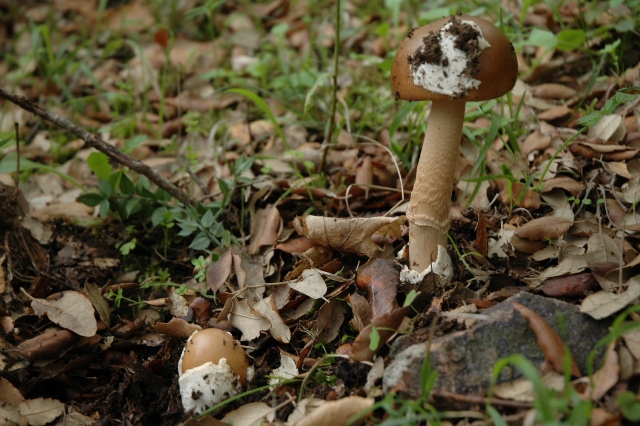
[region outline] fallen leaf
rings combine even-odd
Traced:
[[[269,385],[278,385],[282,381],[286,380],[291,379],[299,375],[299,371],[296,365],[296,361],[290,357],[285,355],[284,353],[280,352],[280,366],[276,368],[271,371],[270,376],[272,376],[269,380]]]
[[[395,228],[390,228],[386,225],[405,223],[404,217],[397,218],[387,217],[355,218],[351,219],[322,217],[318,216],[305,216],[296,218],[293,223],[296,230],[299,234],[307,237],[314,242],[326,247],[343,252],[355,253],[361,255],[370,256],[381,248],[371,239],[375,234],[386,233],[391,230],[391,235],[398,232]],[[401,239],[401,232],[396,236]]]
[[[160,333],[161,333],[184,340],[188,339],[194,332],[202,329],[202,327],[192,323],[190,323],[180,318],[173,317],[168,323],[159,322],[154,325],[154,329]]]
[[[546,295],[553,297],[582,297],[599,288],[598,283],[592,273],[583,273],[573,275],[549,279],[544,282],[540,288]]]
[[[96,284],[90,283],[85,283],[85,290],[90,300],[97,312],[102,322],[109,328],[110,326],[110,312],[109,305],[107,301],[102,295],[100,289]]]
[[[363,416],[353,423],[349,423],[352,417],[373,405],[375,400],[372,398],[366,398],[358,396],[350,396],[339,400],[326,402],[297,422],[295,426],[332,426],[346,424],[351,424],[358,425],[371,415],[371,411],[364,413]]]
[[[251,223],[251,234],[249,252],[253,255],[258,253],[261,246],[273,246],[277,241],[282,223],[278,209],[274,206],[270,206],[264,209],[258,209],[255,214]]]
[[[249,306],[247,300],[235,300],[232,304],[231,311],[228,318],[230,323],[236,328],[242,332],[241,340],[254,340],[260,336],[261,331],[269,330],[270,324],[266,318],[253,311]]]
[[[373,318],[379,316],[385,313],[391,312],[397,305],[396,299],[398,287],[400,282],[400,272],[396,269],[394,260],[377,258],[372,260],[359,269],[356,282],[359,287],[367,289],[369,297],[368,303],[371,306]]]
[[[592,388],[590,380],[582,393],[581,392],[582,397],[595,401],[599,400],[614,386],[618,383],[620,366],[619,365],[619,359],[615,347],[615,340],[608,345],[603,364],[601,368],[593,374],[592,380],[593,386]]]
[[[354,361],[371,361],[373,357],[396,332],[402,323],[407,312],[408,308],[397,308],[392,311],[373,318],[371,323],[362,330],[351,345],[351,349],[349,354],[349,358]],[[375,348],[371,349],[371,334],[373,330],[373,326],[375,326],[379,335],[379,342]]]
[[[627,306],[640,296],[640,276],[636,276],[627,281],[627,289],[624,293],[616,294],[611,292],[601,291],[588,296],[584,299],[580,307],[580,311],[589,315],[595,319],[601,319],[609,316],[619,311]]]
[[[338,337],[341,325],[342,326],[347,308],[344,303],[335,298],[326,303],[319,309],[313,328],[313,335],[318,342],[329,343]]]
[[[263,418],[270,422],[275,418],[275,410],[267,404],[263,402],[253,402],[241,406],[241,407],[228,413],[222,418],[222,422],[230,425],[239,426],[259,426],[264,423]]]
[[[206,282],[214,293],[214,294],[219,290],[221,286],[225,284],[230,276],[233,258],[231,250],[227,250],[224,254],[219,257],[218,260],[213,263],[207,268],[206,275]]]
[[[563,217],[549,216],[545,216],[540,218],[534,219],[519,227],[515,231],[514,235],[520,238],[535,241],[544,241],[548,239],[555,240],[565,233],[571,226],[572,222]]]
[[[269,330],[272,336],[277,340],[283,343],[288,343],[291,339],[291,332],[288,326],[285,324],[275,306],[272,296],[268,296],[257,303],[253,304],[252,308],[268,320],[271,326]]]
[[[21,403],[25,401],[25,399],[22,395],[19,390],[15,388],[11,382],[4,378],[0,378],[0,401],[7,404],[17,407]]]
[[[549,323],[532,310],[518,303],[513,302],[513,306],[528,322],[530,327],[537,337],[537,343],[547,359],[558,373],[564,373],[564,364],[566,356],[570,357],[572,376],[577,377],[581,376],[579,368],[565,343],[558,334],[549,324]]]
[[[546,83],[538,85],[529,87],[533,96],[549,99],[560,100],[564,99],[568,99],[576,95],[576,91],[571,88],[561,84],[555,83]]]
[[[32,426],[42,426],[54,420],[63,413],[65,407],[63,403],[57,400],[49,398],[37,398],[35,399],[27,400],[20,404],[18,408],[21,415],[27,419]]]
[[[79,292],[70,290],[59,293],[59,297],[53,300],[45,299],[37,299],[32,297],[22,289],[22,290],[32,301],[31,306],[35,314],[39,316],[46,315],[53,322],[72,331],[78,335],[87,337],[92,336],[97,332],[97,322],[95,318],[95,311],[92,304],[89,299]]]
[[[311,268],[303,271],[300,278],[297,280],[288,282],[289,287],[300,293],[304,294],[314,299],[322,298],[327,293],[327,287],[324,279],[318,271],[317,269]]]

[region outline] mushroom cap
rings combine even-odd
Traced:
[[[219,329],[211,328],[198,331],[191,336],[187,342],[182,359],[182,373],[193,368],[198,367],[208,362],[218,364],[221,359],[225,358],[227,363],[233,372],[238,375],[242,385],[246,384],[247,374],[249,363],[245,351],[236,339],[227,332]]]
[[[471,16],[459,15],[451,17],[444,18],[413,30],[401,43],[396,53],[391,72],[391,88],[396,99],[423,101],[424,100],[443,100],[458,99],[468,101],[479,101],[493,99],[501,96],[511,90],[516,83],[518,72],[517,60],[514,48],[505,35],[493,24],[483,19]],[[425,44],[423,39],[432,33],[437,33],[453,19],[460,21],[471,21],[478,25],[484,37],[490,46],[479,53],[477,69],[471,74],[472,78],[481,82],[477,89],[469,89],[465,95],[459,97],[433,92],[415,84],[412,76],[409,58],[422,48]]]

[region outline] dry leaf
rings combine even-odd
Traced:
[[[24,397],[22,395],[19,390],[15,388],[11,382],[4,378],[0,378],[0,401],[1,401],[12,406],[19,406],[19,404],[25,401]]]
[[[386,238],[390,237],[401,238],[400,225],[406,221],[404,217],[397,218],[383,217],[361,218],[346,219],[342,218],[331,218],[316,216],[296,217],[293,223],[296,230],[299,234],[307,237],[314,242],[323,246],[343,252],[355,253],[361,255],[370,256],[381,248],[371,238],[376,234],[380,237]],[[396,226],[388,227],[392,224]]]
[[[535,241],[544,241],[548,239],[555,240],[565,233],[571,226],[573,222],[563,217],[549,216],[545,216],[540,218],[534,219],[516,229],[514,235],[520,238]]]
[[[194,332],[202,329],[202,327],[192,323],[187,322],[183,319],[174,317],[167,323],[159,322],[154,325],[154,329],[160,333],[161,333],[184,340],[187,340]]]
[[[546,280],[540,288],[546,295],[554,297],[582,297],[591,292],[599,288],[597,281],[592,273],[584,273],[561,277]]]
[[[221,286],[225,284],[231,273],[232,261],[232,250],[228,250],[206,269],[206,282],[215,294]]]
[[[97,332],[97,322],[95,318],[95,311],[92,304],[89,299],[79,292],[70,290],[59,293],[59,297],[55,300],[41,299],[37,299],[32,297],[22,289],[25,294],[32,300],[31,306],[35,314],[39,316],[45,315],[53,322],[72,331],[78,335],[87,337],[92,336]]]
[[[372,315],[375,317],[391,312],[397,305],[396,301],[397,291],[400,280],[400,273],[395,266],[395,261],[388,259],[378,259],[372,260],[363,266],[358,272],[356,282],[359,287],[367,289],[369,297],[369,304],[372,309]]]
[[[345,304],[336,298],[332,298],[329,302],[324,304],[319,310],[312,330],[316,341],[327,343],[331,342],[338,337],[340,328],[342,326],[347,308]]]
[[[567,346],[554,329],[545,320],[532,310],[518,303],[513,302],[513,306],[528,322],[530,327],[536,335],[538,345],[545,355],[546,359],[551,363],[557,372],[561,373],[564,372],[564,361],[566,356],[570,356],[571,366],[571,374],[575,377],[581,377],[579,368],[576,363]]]
[[[13,406],[9,405],[0,404],[0,424],[15,426],[28,426],[28,420],[24,417],[20,415],[18,408]]]
[[[283,343],[288,343],[291,339],[291,333],[288,326],[285,324],[275,306],[272,296],[270,295],[252,306],[252,308],[268,320],[271,326],[269,330],[272,336],[277,340]]]
[[[299,375],[299,371],[296,365],[296,361],[290,357],[281,352],[280,353],[280,366],[272,370],[270,374],[271,378],[269,380],[269,385],[278,385],[282,381],[286,380],[291,379]]]
[[[529,87],[533,96],[549,99],[561,100],[562,99],[568,99],[576,95],[576,91],[571,88],[561,84],[555,83],[546,83],[538,85]]]
[[[31,426],[42,426],[54,420],[63,413],[65,407],[63,403],[57,400],[48,398],[38,398],[34,399],[28,400],[20,404],[18,408],[21,415],[26,418]]]
[[[301,277],[297,280],[286,283],[293,289],[298,292],[306,295],[311,298],[316,299],[323,297],[327,291],[327,287],[323,278],[317,269],[311,268],[313,269],[307,269],[302,272]]]
[[[282,223],[278,209],[274,206],[269,206],[266,208],[257,210],[251,222],[251,241],[249,251],[252,255],[257,254],[261,246],[272,246],[276,243]]]
[[[275,409],[263,402],[253,402],[241,406],[241,407],[228,413],[222,418],[222,422],[230,425],[239,426],[259,426],[264,423],[262,419],[266,419],[269,422],[273,421],[275,417]]]
[[[102,295],[100,289],[96,284],[90,283],[85,283],[85,290],[90,300],[97,312],[102,322],[109,328],[110,326],[110,312],[109,305],[107,301]]]
[[[236,300],[233,303],[229,316],[229,320],[231,324],[242,332],[241,340],[253,340],[260,336],[261,331],[269,330],[270,324],[267,319],[253,311],[249,306],[247,300]]]
[[[351,396],[335,401],[326,402],[296,423],[296,426],[328,426],[345,425],[355,415],[373,405],[375,400],[371,398],[365,398],[357,396]],[[366,417],[370,416],[371,412],[367,412],[359,421],[351,424],[357,425],[364,421]]]
[[[635,276],[627,282],[628,287],[626,291],[619,294],[603,291],[587,296],[581,304],[580,311],[589,315],[595,319],[601,319],[609,316],[621,310],[640,297],[640,276]]]
[[[402,323],[408,309],[403,307],[395,309],[388,313],[379,316],[373,319],[371,323],[360,332],[352,344],[349,356],[352,361],[371,361],[373,357],[396,332]],[[379,341],[377,347],[372,350],[370,346],[371,341],[370,337],[372,332],[372,326],[375,326],[379,335]]]
[[[594,373],[593,378],[593,383],[594,387],[591,387],[590,381],[582,393],[582,397],[597,401],[601,399],[610,389],[618,383],[620,366],[618,361],[619,359],[615,349],[615,341],[612,341],[608,346],[603,365],[600,370]]]

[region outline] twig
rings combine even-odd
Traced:
[[[531,408],[532,404],[528,402],[524,402],[508,400],[497,398],[490,398],[470,395],[458,394],[446,391],[442,391],[438,392],[431,392],[430,396],[440,399],[445,399],[451,401],[473,405],[485,405],[488,403],[495,405],[506,407],[521,408]]]
[[[146,164],[137,160],[108,144],[97,135],[73,123],[66,118],[55,114],[51,112],[37,103],[24,97],[13,94],[6,91],[0,87],[0,97],[9,101],[29,112],[30,112],[50,122],[85,141],[90,146],[107,155],[110,159],[131,169],[140,174],[145,176],[159,187],[163,189],[182,203],[188,205],[197,203],[189,195],[177,186],[173,184],[160,173],[150,167]]]

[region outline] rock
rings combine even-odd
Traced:
[[[546,359],[536,342],[537,338],[526,321],[514,308],[512,303],[517,302],[533,310],[550,324],[568,345],[582,373],[586,375],[588,355],[600,340],[607,335],[610,322],[594,320],[588,316],[580,313],[579,306],[525,292],[522,292],[483,312],[489,319],[479,320],[470,329],[450,334],[433,340],[431,346],[431,367],[439,372],[433,391],[463,394],[484,394],[490,385],[494,366],[498,360],[512,354],[520,353],[539,367]],[[410,347],[399,353],[385,371],[383,378],[383,392],[395,391],[408,398],[418,398],[421,393],[420,373],[427,350],[427,341]],[[506,367],[498,379],[498,383],[513,380],[522,376],[516,368]],[[599,358],[596,358],[595,369],[599,366]]]

